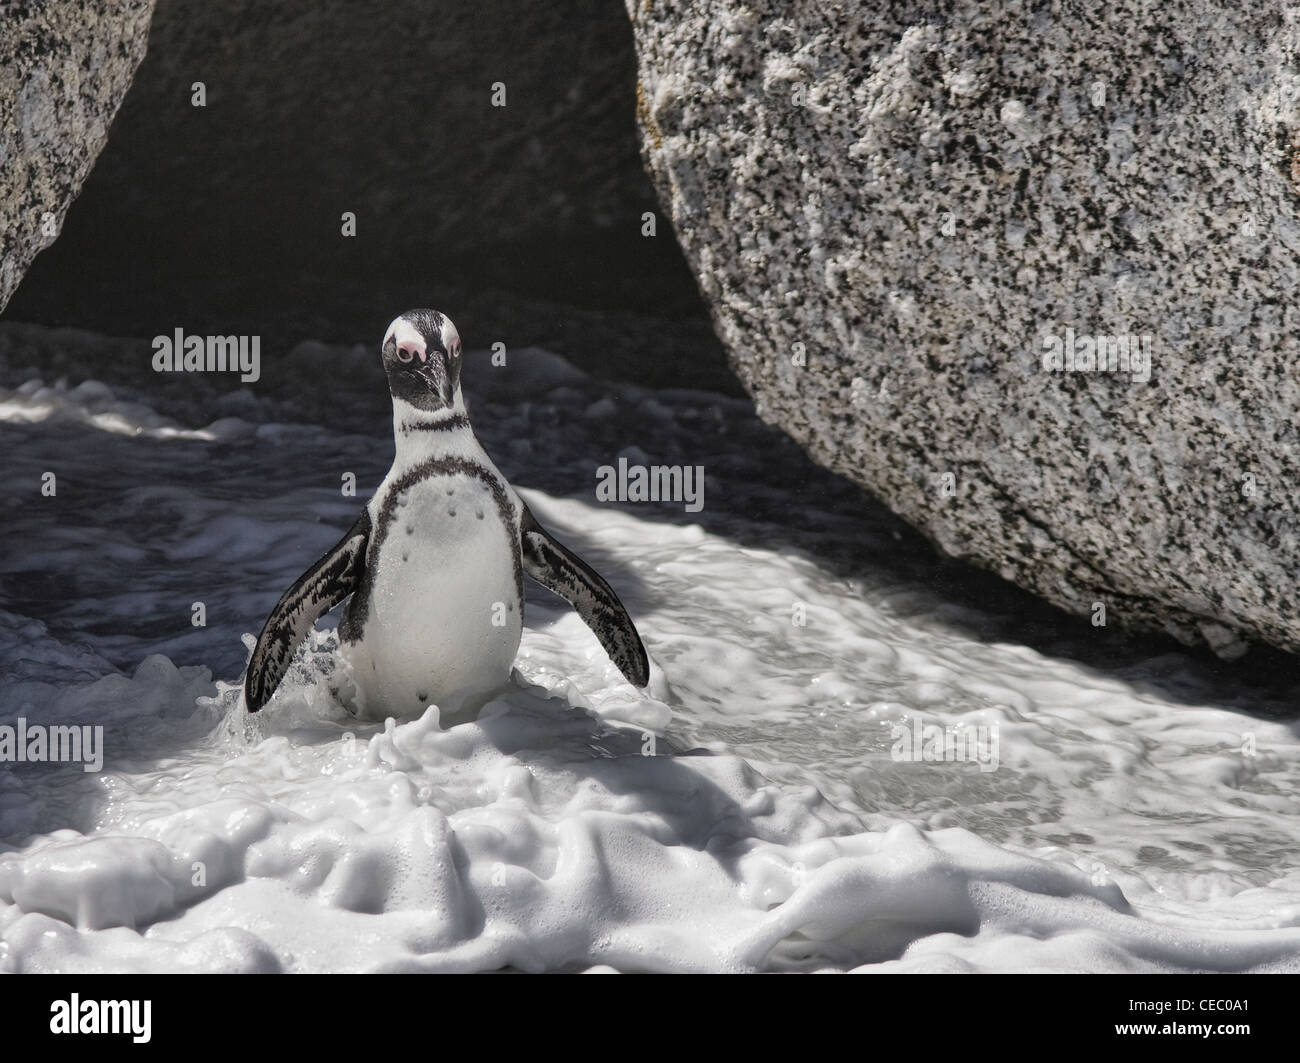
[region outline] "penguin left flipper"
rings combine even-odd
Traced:
[[[348,532],[286,591],[269,616],[259,636],[248,666],[244,687],[246,708],[251,713],[259,711],[271,697],[286,673],[296,650],[320,616],[356,590],[363,575],[371,524],[368,512],[363,509],[361,515]]]
[[[526,505],[519,501],[522,507],[521,530],[521,550],[524,571],[540,584],[569,602],[596,636],[612,660],[632,684],[643,688],[649,681],[648,659],[641,640],[631,619],[615,593],[604,579],[582,560],[553,538],[535,519]]]

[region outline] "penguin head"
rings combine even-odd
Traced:
[[[460,400],[461,339],[452,321],[434,309],[419,309],[405,312],[389,325],[381,347],[381,356],[393,398],[403,400],[418,409],[430,411],[454,407]]]

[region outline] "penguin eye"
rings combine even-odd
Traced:
[[[409,348],[398,347],[396,350],[396,356],[399,361],[405,363],[409,363],[413,357],[413,353]]]

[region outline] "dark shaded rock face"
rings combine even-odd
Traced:
[[[946,2],[924,14],[913,4],[829,5],[629,2],[638,47],[643,151],[736,369],[767,420],[784,428],[819,461],[876,493],[951,554],[978,562],[1073,612],[1170,633],[1232,657],[1252,638],[1300,651],[1296,477],[1300,391],[1294,364],[1300,168],[1296,17],[1267,5],[1143,2],[1028,12],[1020,4]]]
[[[145,50],[153,0],[54,0],[48,3],[0,4],[0,310],[6,304],[33,258],[56,238],[66,213],[104,144],[111,123]]]
[[[308,338],[373,343],[402,308],[431,305],[451,313],[470,346],[546,344],[597,370],[662,379],[677,365],[690,382],[726,386],[732,379],[681,251],[663,219],[656,237],[642,236],[642,213],[660,210],[638,155],[635,122],[635,54],[626,15],[616,0],[582,0],[556,8],[499,0],[471,5],[401,0],[382,5],[234,0],[200,6],[160,0],[150,35],[149,53],[113,127],[113,134],[58,244],[40,256],[7,316],[145,337],[183,326],[194,332],[255,332],[271,350]],[[355,236],[344,236],[345,211],[355,214]],[[206,106],[194,106],[195,82],[202,82]],[[658,350],[646,350],[646,335],[662,336]],[[504,86],[504,106],[494,106],[494,86]]]

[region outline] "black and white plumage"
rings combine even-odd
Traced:
[[[390,325],[380,349],[393,401],[396,456],[390,471],[352,528],[282,596],[265,624],[252,655],[245,680],[245,703],[250,712],[261,710],[282,680],[295,652],[321,614],[348,598],[339,630],[340,654],[350,675],[354,711],[372,717],[417,715],[433,702],[451,712],[498,687],[509,673],[521,638],[525,573],[572,604],[630,683],[643,687],[648,681],[648,661],[638,633],[616,594],[594,570],[546,533],[488,457],[472,432],[460,387],[461,342],[453,323],[435,310],[405,312]]]
[[[245,698],[249,711],[257,711],[267,702],[287,671],[298,646],[305,638],[318,618],[354,592],[363,573],[370,530],[370,518],[367,509],[362,514],[341,540],[299,578],[281,598],[266,621],[249,663],[245,681]]]

